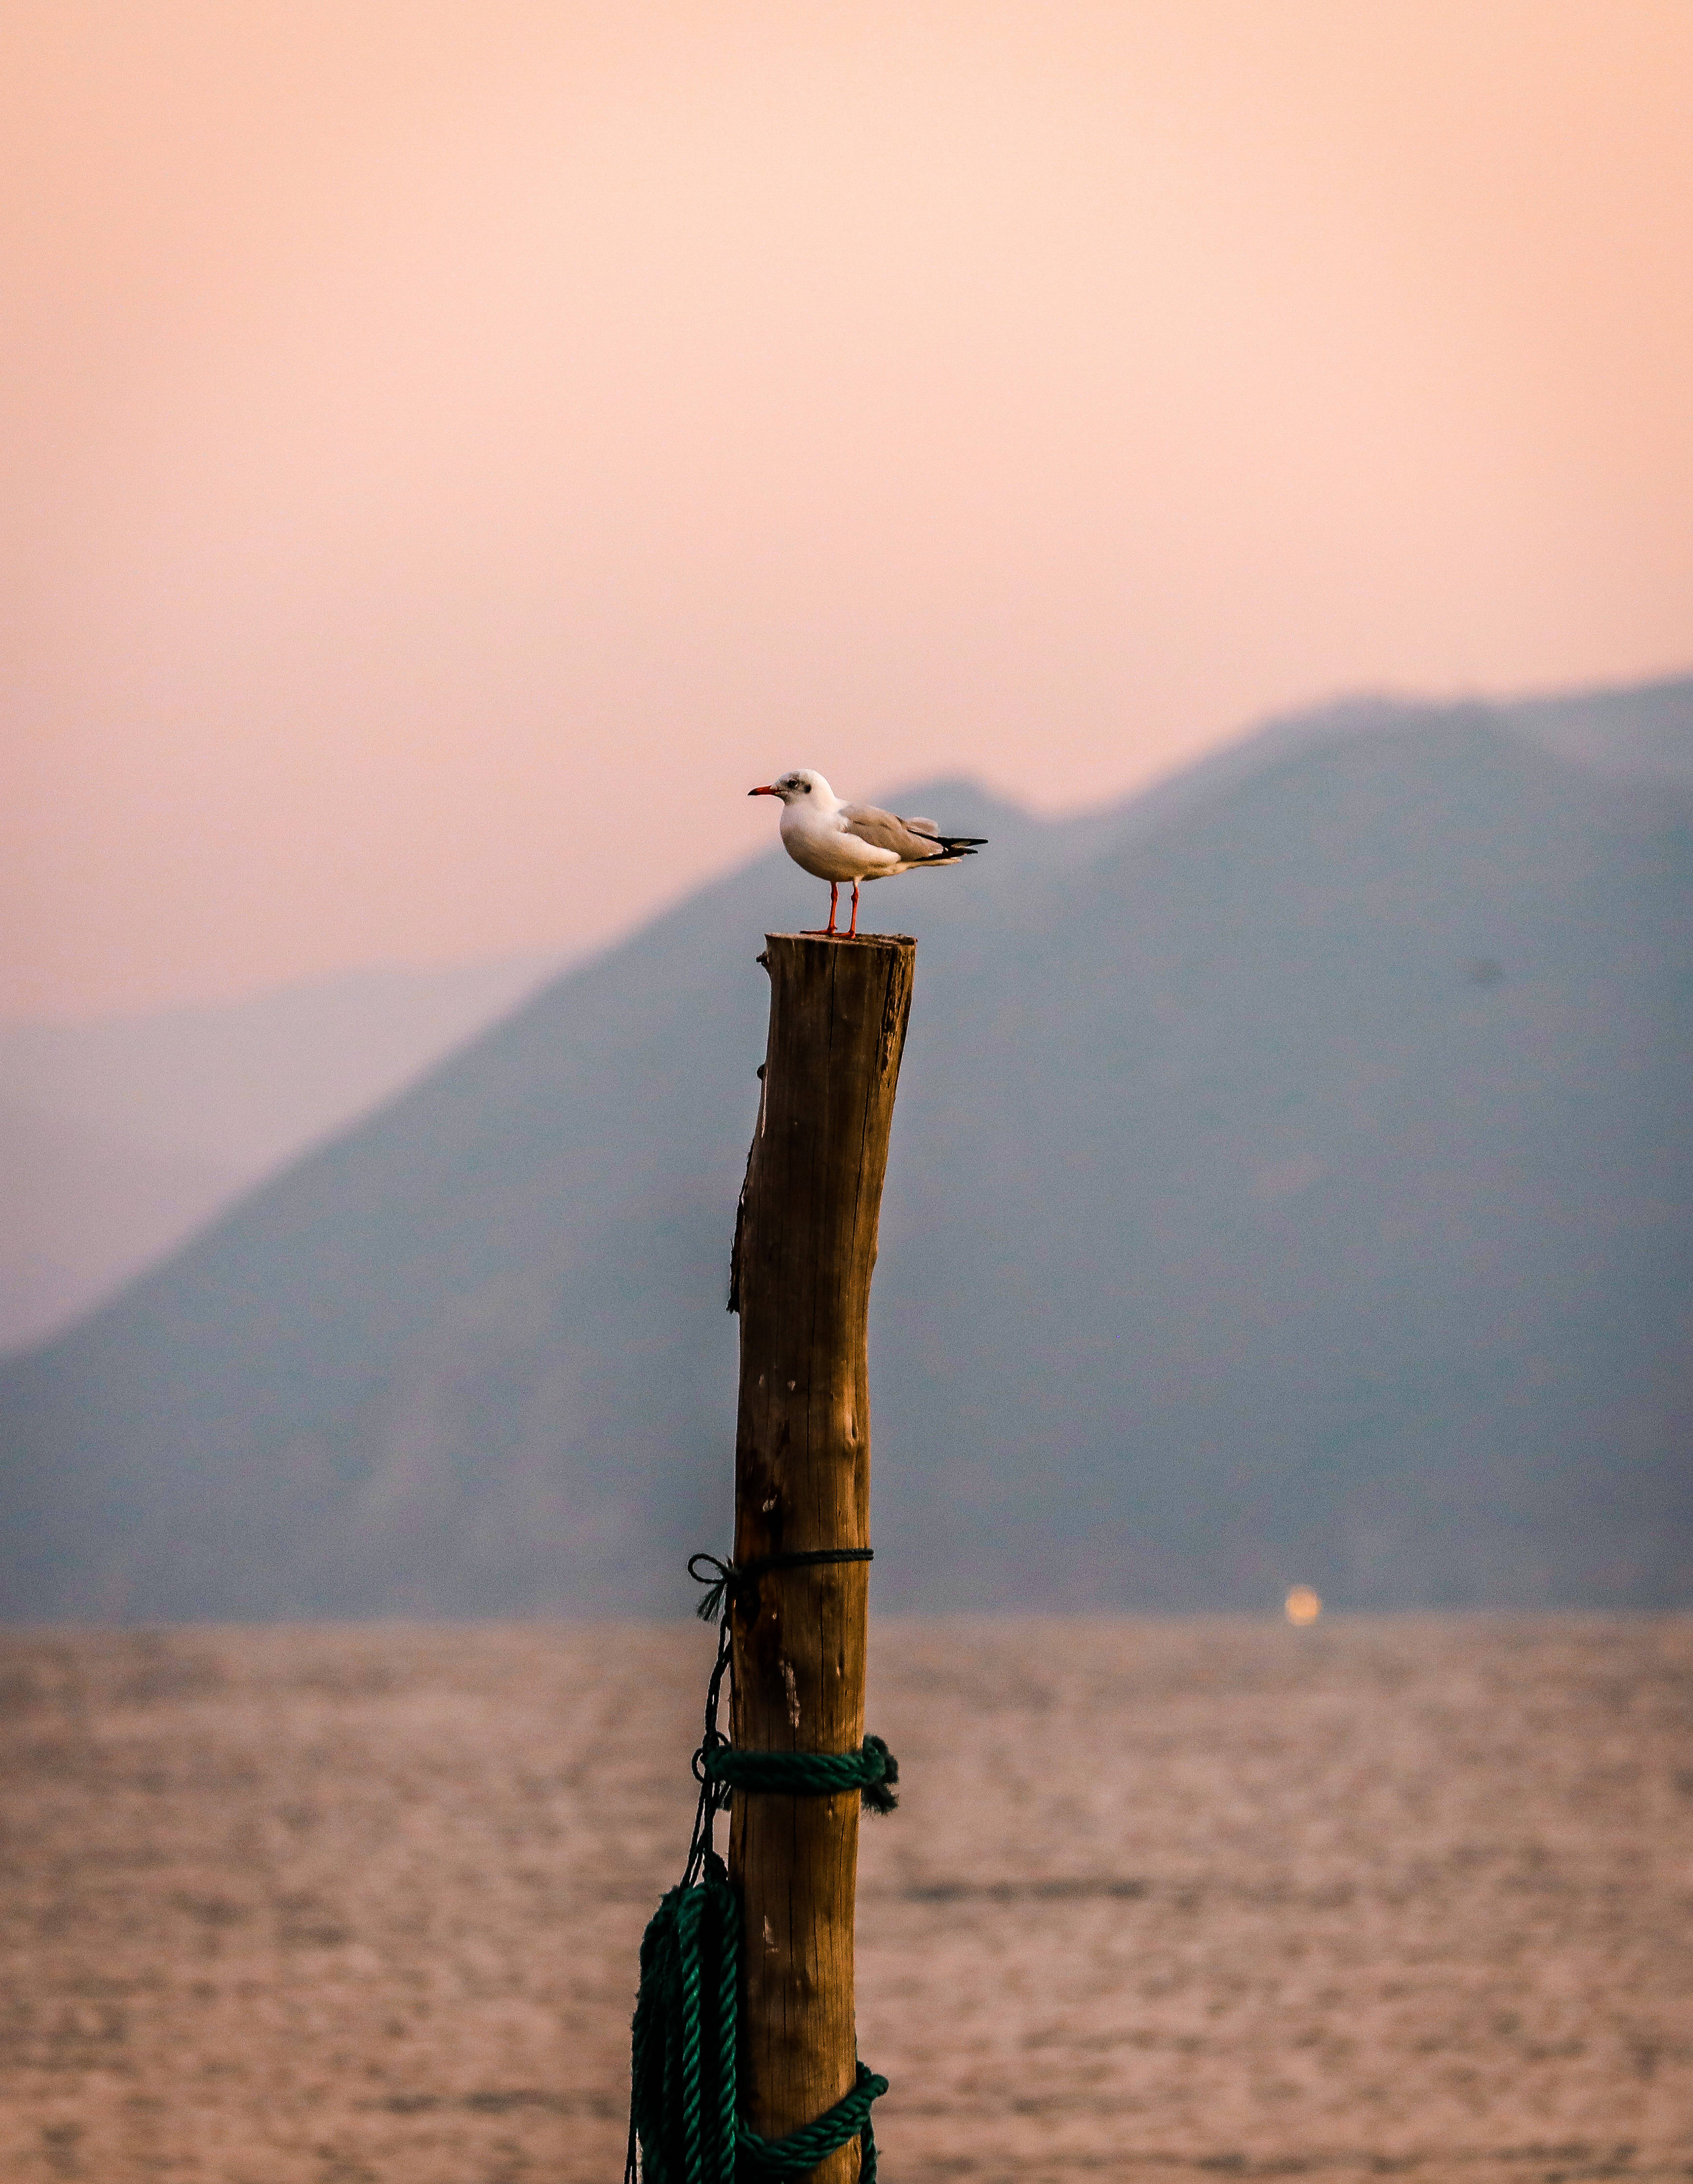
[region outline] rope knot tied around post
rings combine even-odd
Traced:
[[[881,1738],[866,1735],[860,1750],[838,1753],[740,1749],[725,1743],[702,1748],[699,1769],[701,1780],[734,1790],[782,1795],[832,1796],[859,1790],[865,1809],[884,1815],[898,1808],[894,1786],[899,1780],[899,1763]]]
[[[878,2161],[872,2126],[872,2103],[888,2090],[888,2081],[858,2060],[855,2086],[823,2116],[780,2140],[766,2139],[741,2123],[736,2142],[743,2163],[760,2178],[790,2178],[807,2175],[831,2153],[855,2137],[860,2143],[859,2184],[876,2184]]]
[[[717,1727],[723,1683],[730,1664],[731,1617],[721,1610],[737,1583],[768,1568],[872,1559],[867,1547],[774,1556],[739,1568],[704,1553],[691,1557],[688,1573],[708,1588],[709,1620],[721,1615],[719,1648],[707,1689],[704,1736],[693,1763],[700,1792],[683,1880],[665,1896],[647,1929],[641,1948],[639,1990],[632,2030],[631,2111],[624,2184],[777,2184],[807,2175],[842,2145],[860,2142],[860,2184],[876,2184],[877,2163],[871,2104],[888,2090],[888,2081],[858,2060],[855,2084],[826,2114],[779,2140],[766,2139],[747,2125],[738,2104],[740,1902],[712,1842],[714,1816],[726,1806],[732,1787],[800,1795],[838,1795],[856,1787],[869,1810],[894,1810],[898,1763],[883,1740],[867,1736],[859,1751],[838,1754],[742,1751],[732,1746]]]
[[[873,1561],[873,1550],[866,1546],[782,1552],[751,1558],[740,1565],[701,1552],[691,1556],[688,1566],[689,1575],[706,1589],[695,1610],[700,1619],[711,1624],[745,1598],[747,1591],[762,1574],[776,1570]]]
[[[696,1611],[701,1619],[721,1624],[719,1659],[709,1696],[706,1735],[694,1758],[694,1773],[713,1811],[726,1809],[732,1790],[782,1795],[833,1796],[859,1790],[865,1809],[884,1815],[897,1808],[898,1762],[882,1738],[866,1735],[859,1751],[830,1753],[741,1749],[732,1746],[716,1728],[716,1698],[729,1649],[731,1611],[747,1599],[747,1589],[767,1571],[873,1561],[873,1550],[866,1546],[778,1552],[738,1564],[701,1552],[688,1558],[688,1574],[706,1589]]]
[[[738,1940],[739,1907],[718,1861],[694,1883],[683,1883],[666,1894],[641,1945],[641,1988],[633,2025],[631,2124],[624,2184],[777,2184],[808,2175],[838,2148],[856,2139],[860,2147],[860,2184],[876,2184],[877,2163],[871,2104],[888,2090],[888,2081],[858,2059],[854,2086],[825,2114],[778,2140],[755,2132],[738,2112],[737,2081]]]
[[[732,1616],[724,1607],[737,1598],[737,1589],[768,1569],[873,1560],[868,1546],[784,1552],[738,1565],[701,1552],[689,1557],[688,1573],[708,1591],[698,1613],[704,1618],[719,1620],[719,1646],[708,1685],[702,1741],[693,1756],[693,1771],[701,1790],[685,1873],[686,1882],[693,1882],[707,1867],[715,1816],[727,1808],[736,1780],[746,1791],[768,1790],[778,1794],[829,1796],[858,1789],[866,1808],[883,1814],[898,1808],[892,1787],[899,1780],[899,1764],[881,1739],[868,1736],[859,1751],[839,1754],[748,1752],[732,1746],[717,1725],[724,1683],[730,1672]],[[743,1763],[771,1761],[788,1770],[782,1781],[756,1781],[739,1772]]]

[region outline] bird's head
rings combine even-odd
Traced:
[[[801,768],[790,771],[777,777],[772,783],[755,788],[749,792],[749,795],[772,795],[781,800],[785,805],[810,803],[827,811],[835,801],[827,781],[815,770]]]

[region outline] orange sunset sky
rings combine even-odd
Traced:
[[[8,3],[0,75],[4,793],[0,803],[0,1015],[69,1017],[224,995],[375,960],[429,962],[595,940],[771,839],[771,807],[743,792],[788,763],[817,764],[849,795],[958,771],[1050,810],[1117,797],[1273,711],[1358,687],[1445,694],[1622,680],[1693,666],[1693,6],[1689,0],[1172,0],[1146,4],[456,5],[376,0]]]

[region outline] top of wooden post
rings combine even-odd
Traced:
[[[765,935],[766,942],[814,942],[821,946],[838,945],[853,947],[879,946],[904,950],[915,948],[917,944],[915,935],[865,932],[853,936],[840,933],[832,935],[806,930],[788,933],[769,933]]]

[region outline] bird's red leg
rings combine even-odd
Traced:
[[[831,883],[831,905],[828,924],[826,928],[804,928],[805,937],[835,937],[838,895],[838,883]]]
[[[848,937],[856,937],[856,925],[860,903],[860,881],[855,880],[853,886],[851,919]]]

